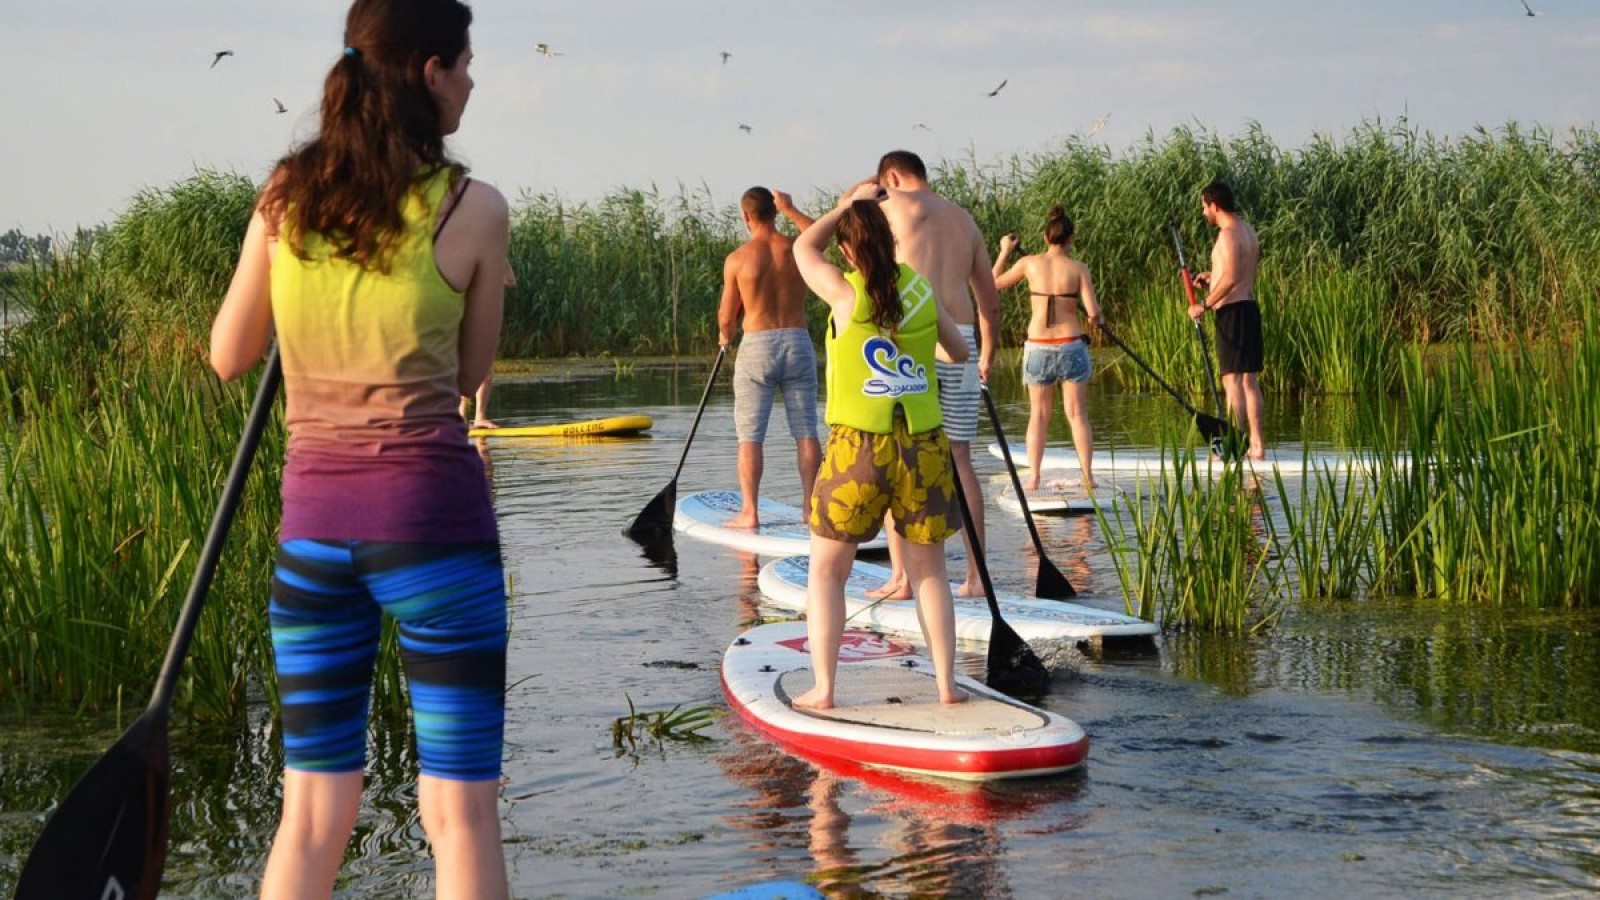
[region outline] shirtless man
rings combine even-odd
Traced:
[[[776,215],[783,212],[802,232],[814,221],[793,206],[787,194],[756,186],[743,193],[740,212],[752,238],[727,256],[724,266],[724,284],[718,316],[720,346],[729,348],[736,330],[744,332],[734,369],[735,421],[738,440],[738,475],[742,497],[741,511],[726,523],[730,528],[759,528],[759,488],[764,466],[763,444],[775,394],[781,390],[790,432],[796,443],[804,503],[808,503],[821,458],[816,409],[818,386],[815,346],[807,329],[806,288],[793,259],[793,240],[776,230]]]
[[[983,236],[968,212],[931,191],[923,161],[914,153],[898,149],[882,156],[875,179],[890,195],[881,205],[896,237],[898,260],[909,265],[932,284],[943,314],[956,324],[968,341],[970,356],[967,363],[949,363],[941,348],[937,372],[944,427],[974,522],[962,532],[970,561],[974,557],[973,534],[982,542],[984,534],[983,491],[972,462],[971,444],[975,437],[980,404],[979,381],[987,381],[997,345],[999,326],[999,298]],[[892,559],[891,580],[870,596],[909,597],[898,534],[891,528],[888,535]],[[982,587],[976,564],[971,564],[959,593],[964,596],[982,595]]]
[[[1215,336],[1219,368],[1229,413],[1237,420],[1242,418],[1248,423],[1248,458],[1260,460],[1267,456],[1262,427],[1263,396],[1258,381],[1264,357],[1261,315],[1253,291],[1258,269],[1260,250],[1257,232],[1239,216],[1232,190],[1223,182],[1213,181],[1201,191],[1202,212],[1209,223],[1220,229],[1211,254],[1211,270],[1200,274],[1195,281],[1208,291],[1203,301],[1189,307],[1189,315],[1197,321],[1208,311],[1216,312]]]

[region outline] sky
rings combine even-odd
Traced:
[[[1539,15],[1527,16],[1520,0],[1007,0],[1005,4],[952,0],[563,0],[472,1],[475,92],[450,151],[516,203],[525,194],[554,194],[569,202],[589,202],[622,188],[705,194],[720,208],[753,183],[779,187],[811,203],[870,173],[886,149],[911,148],[926,160],[998,165],[1046,153],[1074,136],[1102,143],[1115,154],[1184,125],[1233,136],[1256,122],[1285,150],[1320,134],[1341,138],[1365,122],[1399,120],[1442,137],[1519,122],[1562,133],[1600,120],[1600,4],[1592,0],[1526,0]],[[14,79],[0,95],[0,230],[70,235],[76,227],[111,222],[141,190],[166,188],[204,169],[236,172],[260,181],[276,159],[315,131],[322,79],[341,50],[345,3],[337,0],[0,0],[0,51]]]

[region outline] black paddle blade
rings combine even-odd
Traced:
[[[1210,445],[1212,452],[1220,458],[1231,461],[1242,458],[1248,448],[1248,436],[1231,425],[1213,416],[1196,411],[1195,416],[1195,423],[1198,430]]]
[[[989,687],[1011,696],[1025,699],[1043,696],[1049,691],[1050,676],[1048,670],[1026,642],[999,616],[997,605],[991,596],[990,603],[994,614],[988,649],[986,682]]]
[[[676,479],[667,484],[642,510],[633,522],[623,533],[639,544],[647,546],[671,543],[673,523],[676,503]]]
[[[1067,599],[1077,596],[1076,591],[1065,576],[1048,558],[1040,556],[1035,595],[1045,599]]]
[[[120,898],[144,900],[157,897],[165,860],[169,812],[168,801],[170,770],[167,717],[164,709],[144,713],[74,787],[58,807],[36,841],[20,875],[15,896],[19,900],[109,900]]]

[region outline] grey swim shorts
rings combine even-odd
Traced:
[[[796,440],[819,437],[817,414],[818,381],[815,349],[808,331],[802,328],[786,328],[747,333],[742,337],[736,357],[733,381],[735,426],[739,442],[763,443],[775,396],[781,391],[790,432]]]

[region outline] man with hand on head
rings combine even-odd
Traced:
[[[806,326],[806,287],[794,262],[793,239],[776,230],[776,216],[781,212],[804,231],[813,220],[794,207],[788,194],[758,186],[747,190],[741,200],[741,216],[752,237],[725,259],[723,289],[718,317],[720,347],[729,348],[737,329],[743,332],[734,372],[735,422],[738,439],[738,474],[742,498],[741,511],[726,524],[731,528],[759,528],[759,489],[764,467],[764,439],[775,395],[781,391],[790,432],[796,442],[799,473],[805,498],[809,498],[821,457],[816,408],[818,389],[815,349]]]
[[[896,258],[930,281],[941,307],[941,314],[955,323],[969,343],[969,359],[963,363],[950,362],[941,348],[937,366],[943,425],[973,520],[963,532],[970,559],[984,537],[982,489],[972,462],[971,445],[976,436],[980,400],[979,383],[987,380],[997,345],[999,322],[999,299],[984,239],[970,213],[931,190],[924,162],[911,151],[895,150],[881,157],[875,181],[889,193],[882,205],[896,239]],[[889,531],[893,573],[887,583],[869,596],[909,597],[897,532]],[[969,597],[983,592],[976,565],[970,565],[960,593]]]

